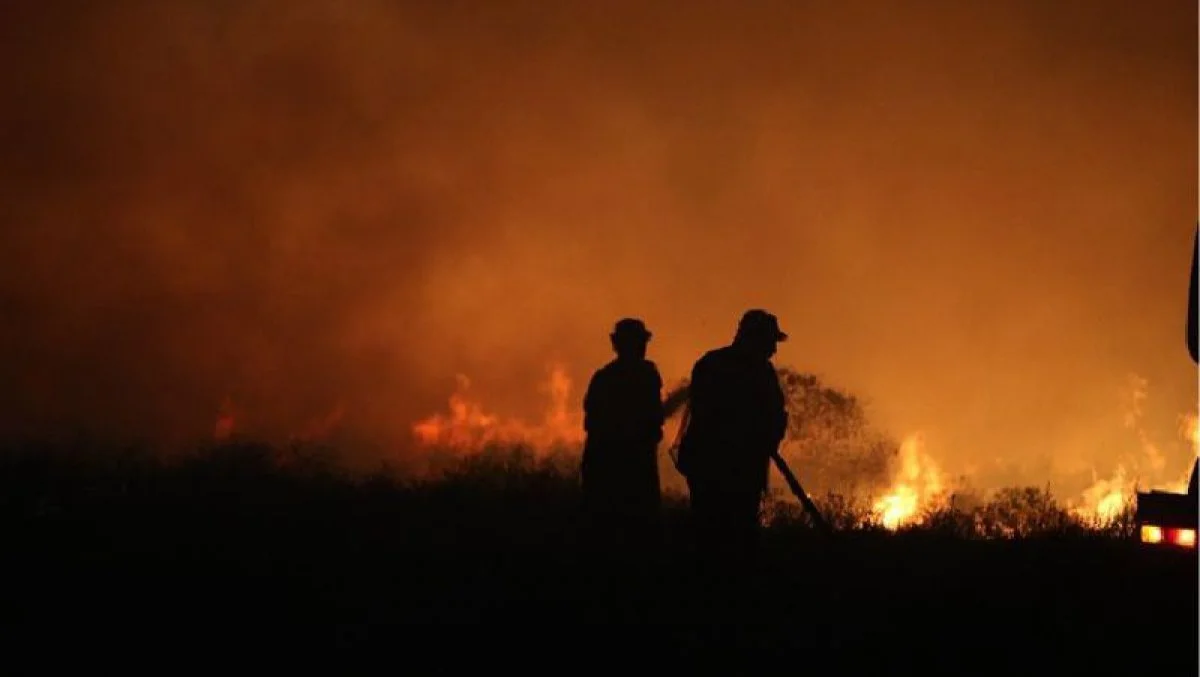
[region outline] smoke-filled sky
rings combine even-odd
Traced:
[[[920,429],[950,468],[991,467],[1001,458],[1043,473],[1111,463],[1138,444],[1122,423],[1131,373],[1147,379],[1146,426],[1172,450],[1177,415],[1195,408],[1196,372],[1184,344],[1187,274],[1197,211],[1197,6],[1189,0],[953,2],[402,2],[398,0],[83,1],[7,2],[0,11],[0,287],[2,432],[90,431],[123,436],[208,435],[222,399],[235,401],[240,423],[267,436],[290,432],[342,405],[348,426],[368,437],[405,436],[413,419],[441,409],[461,371],[500,413],[533,414],[546,404],[537,387],[550,361],[564,361],[578,388],[608,356],[607,331],[620,315],[640,315],[656,334],[650,351],[669,381],[685,374],[699,353],[727,342],[744,308],[771,308],[792,336],[776,360],[815,373],[867,399],[876,421],[900,435]]]

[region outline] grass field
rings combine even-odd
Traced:
[[[704,579],[691,556],[684,497],[669,497],[659,553],[598,553],[579,535],[578,494],[570,468],[502,454],[465,461],[434,480],[408,481],[383,473],[367,477],[345,477],[318,460],[279,466],[265,447],[225,446],[170,465],[133,454],[29,451],[4,455],[0,476],[7,616],[23,637],[54,637],[59,646],[101,637],[215,653],[234,648],[380,648],[413,657],[427,651],[444,667],[472,656],[426,641],[431,633],[405,624],[460,625],[442,634],[461,642],[467,635],[514,638],[541,646],[532,654],[547,660],[545,645],[574,648],[619,632],[607,623],[627,623],[624,642],[605,650],[622,656],[638,643],[685,657],[733,647],[786,661],[791,669],[822,674],[861,669],[949,668],[958,673],[1111,674],[1197,674],[1197,556],[1145,550],[1131,540],[1127,523],[1096,531],[1073,522],[1051,504],[1011,497],[1046,497],[1036,490],[1011,491],[1009,505],[933,516],[925,525],[896,533],[870,528],[847,529],[827,541],[785,508],[765,528],[764,557],[746,581]],[[489,659],[494,666],[527,660],[512,643]],[[638,566],[610,569],[603,556],[632,555]],[[855,522],[827,500],[822,504],[840,524]]]

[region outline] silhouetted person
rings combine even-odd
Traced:
[[[658,535],[661,500],[656,450],[663,436],[664,412],[662,401],[662,380],[656,365],[645,357],[651,334],[639,319],[626,318],[617,322],[609,338],[616,357],[593,375],[588,385],[583,403],[586,438],[581,467],[585,505],[595,534],[614,547],[638,550],[654,544]]]
[[[784,395],[772,361],[778,342],[786,340],[775,316],[757,308],[744,313],[732,344],[703,354],[691,371],[689,421],[679,447],[678,465],[688,482],[692,515],[701,557],[708,561],[742,563],[756,554],[759,534],[759,510],[767,485],[770,460],[786,433],[788,417]]]

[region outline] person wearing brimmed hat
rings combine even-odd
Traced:
[[[581,465],[581,473],[585,505],[593,524],[605,539],[620,538],[629,546],[645,545],[658,535],[661,498],[656,451],[663,436],[664,412],[661,398],[663,383],[656,364],[645,357],[652,334],[640,319],[625,318],[617,321],[609,340],[617,357],[594,373],[587,387],[583,404],[586,437]]]
[[[678,467],[687,480],[692,515],[703,554],[713,557],[753,555],[757,545],[761,500],[766,490],[770,459],[787,432],[788,415],[784,395],[772,360],[779,343],[789,338],[780,328],[776,315],[756,308],[743,314],[731,344],[705,353],[693,366],[690,381],[689,420],[679,446]]]

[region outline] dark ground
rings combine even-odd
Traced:
[[[842,533],[832,543],[799,524],[779,524],[768,530],[758,573],[740,588],[703,581],[693,565],[682,506],[670,506],[663,556],[622,577],[605,572],[577,534],[575,483],[549,471],[477,468],[438,483],[412,487],[383,479],[350,483],[331,475],[277,472],[239,457],[212,458],[169,470],[131,463],[103,464],[9,459],[2,480],[6,637],[26,648],[48,641],[61,652],[91,641],[129,643],[213,656],[263,650],[293,657],[307,651],[372,649],[407,656],[429,655],[443,669],[487,657],[491,668],[549,660],[575,671],[603,658],[625,660],[646,648],[681,659],[734,649],[817,674],[939,668],[961,674],[1196,674],[1199,660],[1196,553],[1147,551],[1125,537],[1061,530],[1015,540],[979,540],[920,529],[898,534],[864,531]],[[556,651],[570,648],[570,660],[559,664]],[[590,643],[604,648],[600,653],[579,652]]]

